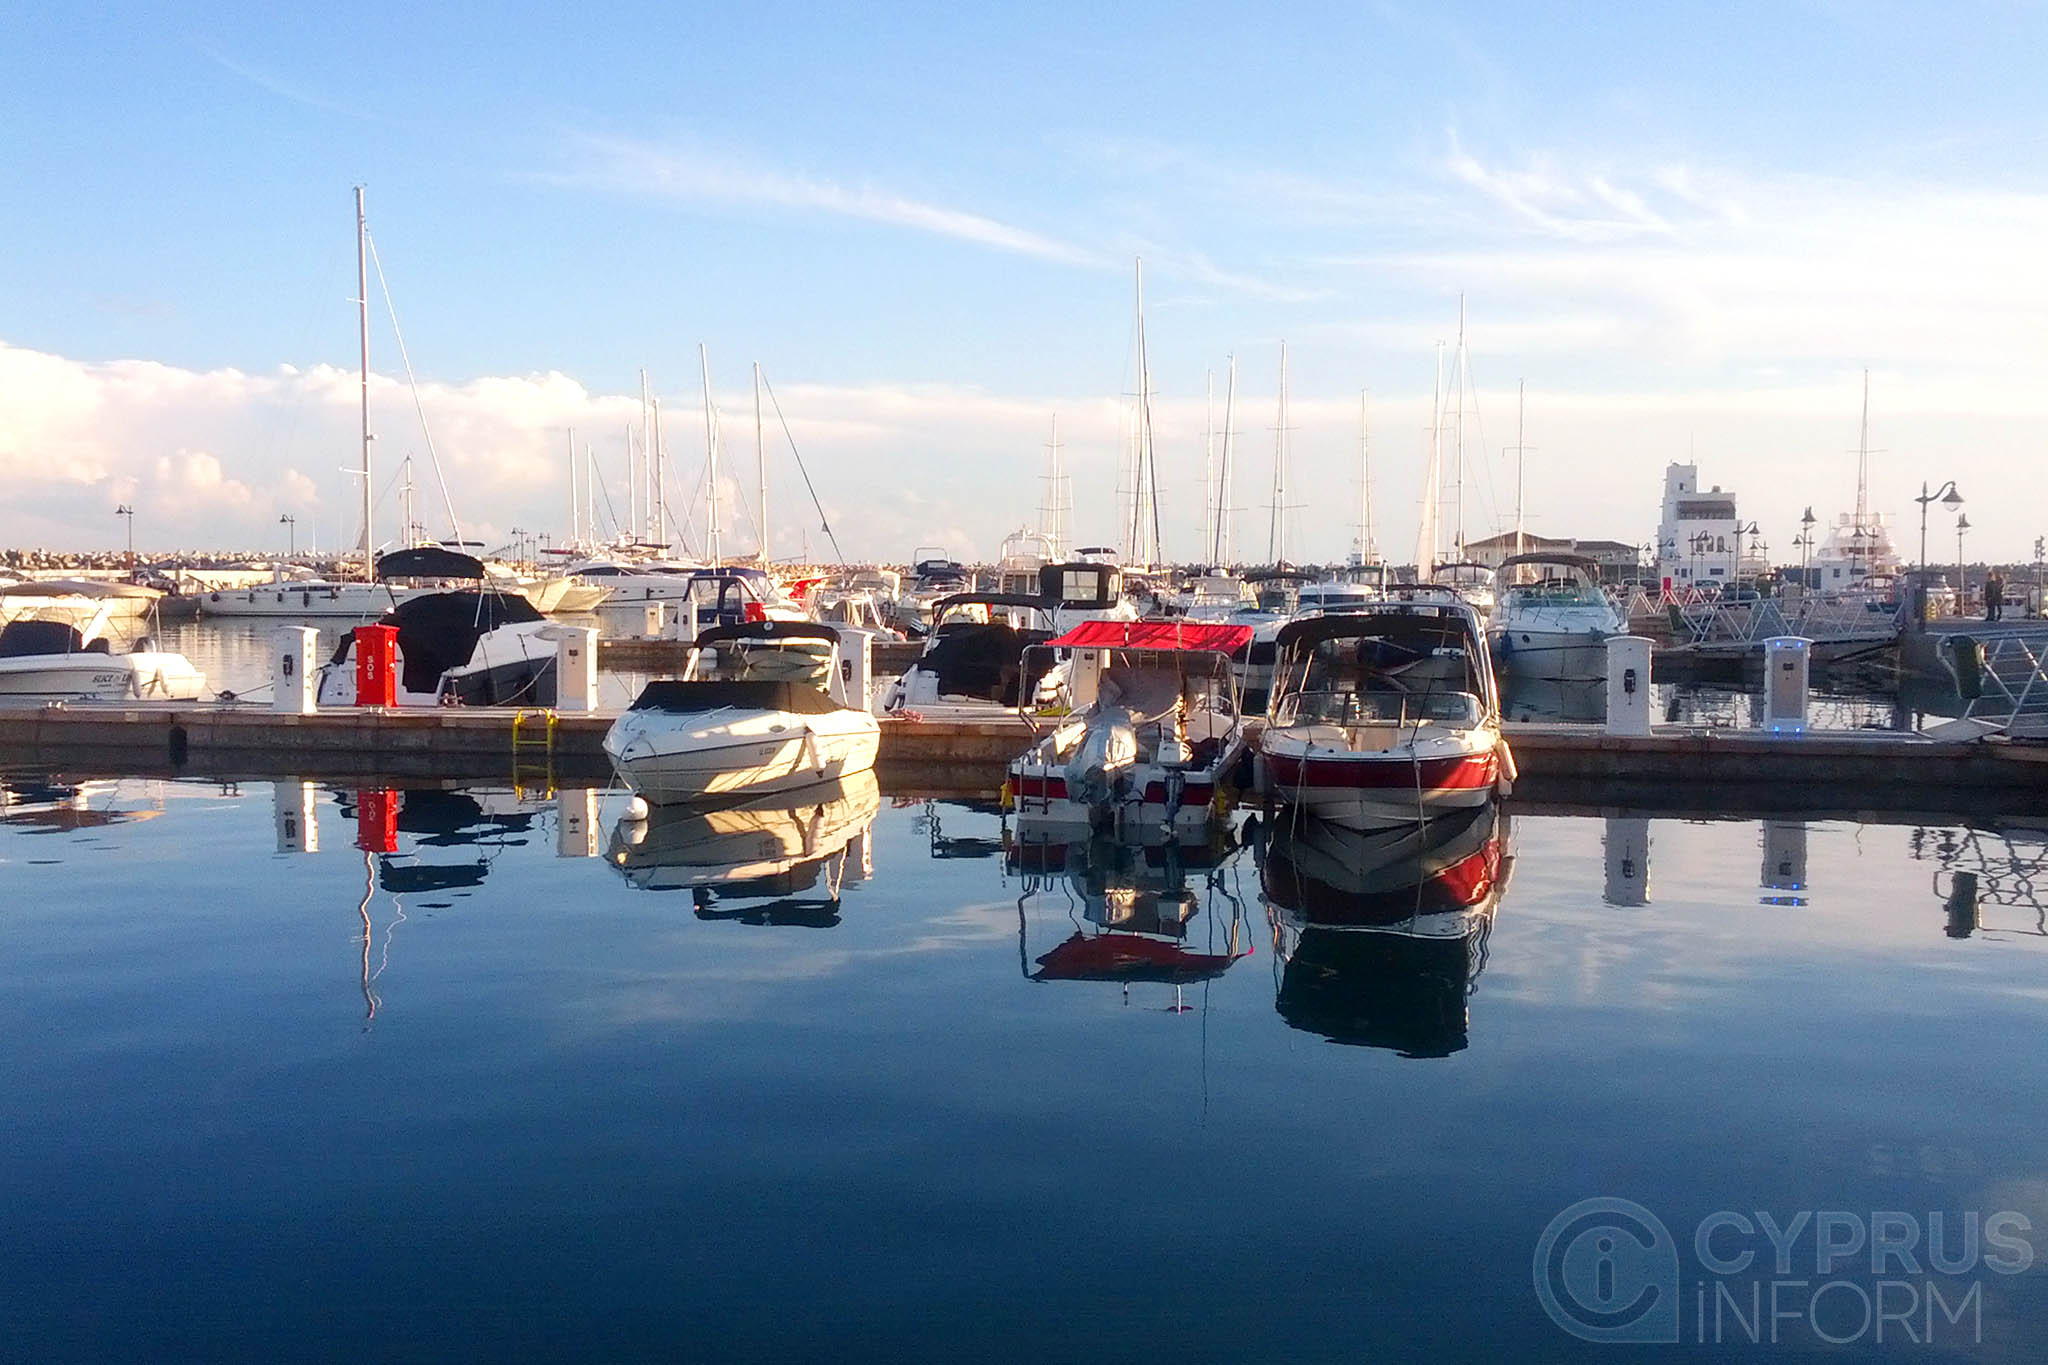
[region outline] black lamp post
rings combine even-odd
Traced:
[[[295,516],[287,513],[280,516],[279,520],[280,524],[285,524],[288,528],[288,557],[295,557]]]
[[[1968,611],[1965,585],[1966,581],[1964,568],[1963,545],[1964,534],[1970,527],[1966,513],[1959,514],[1956,525],[1958,575],[1956,590],[1957,608],[1958,615],[1966,615]]]
[[[134,511],[133,506],[125,503],[117,506],[116,515],[126,518],[126,542],[127,546],[126,557],[127,567],[132,570],[135,566],[135,558],[133,546],[133,529]]]
[[[1930,503],[1938,501],[1952,511],[1961,507],[1964,501],[1953,480],[1948,480],[1941,491],[1930,495],[1924,480],[1921,495],[1914,499],[1920,505],[1920,542],[1919,565],[1924,570],[1927,566],[1926,537],[1928,508]]]

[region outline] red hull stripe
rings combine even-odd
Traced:
[[[1304,761],[1291,756],[1268,754],[1266,760],[1274,782],[1289,788],[1395,789],[1470,790],[1488,787],[1496,782],[1499,769],[1495,753],[1423,760],[1419,765],[1406,758],[1317,758]]]

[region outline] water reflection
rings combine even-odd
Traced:
[[[1759,885],[1767,893],[1759,898],[1763,905],[1803,906],[1807,904],[1808,875],[1807,826],[1804,822],[1768,820],[1761,822],[1760,842],[1762,859]]]
[[[635,888],[659,891],[688,890],[699,919],[735,919],[750,924],[831,927],[839,923],[839,901],[846,882],[868,880],[873,874],[869,830],[882,804],[877,780],[871,769],[831,782],[715,808],[689,805],[648,807],[643,817],[630,810],[611,829],[605,856]]]
[[[1018,900],[1019,966],[1027,980],[1120,983],[1127,1004],[1134,984],[1159,984],[1174,988],[1169,1010],[1186,1010],[1181,988],[1216,978],[1253,951],[1244,902],[1232,883],[1234,845],[1226,840],[1190,849],[1173,843],[1147,848],[1104,838],[1070,844],[1018,843],[1010,848],[1010,866],[1021,875]]]
[[[112,804],[119,796],[116,782],[66,782],[58,778],[23,775],[0,780],[0,824],[42,832],[62,832],[98,828],[154,818],[163,813],[160,803],[146,809],[123,808]],[[94,804],[96,797],[103,798],[100,804]]]
[[[1909,853],[1915,860],[1936,862],[1930,887],[1941,906],[1944,934],[1951,938],[2026,936],[2048,938],[2048,825],[2012,820],[1989,828],[1932,829],[1916,826],[1908,842]]]
[[[1649,860],[1651,843],[1648,818],[1631,816],[1610,816],[1603,819],[1603,846],[1604,875],[1602,901],[1611,906],[1628,908],[1646,906],[1649,901]]]
[[[1512,872],[1509,820],[1493,804],[1417,826],[1362,833],[1290,813],[1264,837],[1261,881],[1280,965],[1275,1008],[1288,1025],[1341,1043],[1388,1049],[1408,1058],[1441,1058],[1468,1046],[1468,1000],[1484,970],[1492,924]]]

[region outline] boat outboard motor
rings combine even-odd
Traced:
[[[1125,784],[1125,778],[1138,753],[1136,730],[1131,713],[1122,707],[1104,710],[1084,735],[1076,755],[1066,764],[1065,779],[1069,799],[1091,808],[1107,808]]]

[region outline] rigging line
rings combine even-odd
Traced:
[[[392,325],[395,339],[407,377],[418,416],[455,541],[459,544],[464,540],[420,397],[418,386],[398,321],[386,278],[374,243],[365,227],[364,234],[370,257],[376,268],[381,290]]]
[[[767,379],[764,370],[763,385],[769,396],[784,434],[789,443],[806,486],[821,519],[821,528],[831,544],[842,565],[846,564],[847,560],[830,526],[829,519],[817,495],[812,481],[771,384]]]
[[[603,496],[606,512],[610,518],[614,536],[620,533],[619,521],[601,470],[593,464],[590,472],[595,475],[599,491]]]

